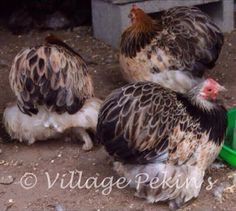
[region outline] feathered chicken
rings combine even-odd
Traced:
[[[10,106],[4,111],[4,120],[6,128],[12,137],[31,143],[39,139],[46,139],[73,127],[79,128],[83,137],[84,144],[84,148],[88,149],[92,147],[92,142],[85,130],[90,129],[96,130],[97,118],[101,102],[92,96],[94,95],[92,81],[87,69],[85,62],[80,55],[63,42],[50,34],[46,39],[46,44],[25,49],[18,53],[15,58],[12,65],[9,77],[11,87],[17,98],[18,109],[15,104]]]
[[[212,79],[207,79],[195,87],[186,94],[178,93],[152,82],[136,82],[116,90],[106,99],[100,111],[98,120],[97,133],[98,140],[104,145],[107,152],[116,160],[114,168],[119,174],[126,177],[130,185],[136,188],[137,196],[144,198],[149,202],[169,201],[170,207],[174,209],[193,198],[198,196],[203,180],[204,174],[206,169],[214,160],[218,154],[224,139],[227,123],[226,110],[217,100],[218,92],[224,88]]]
[[[223,35],[221,31],[212,21],[208,16],[199,9],[195,7],[175,7],[164,12],[160,19],[154,20],[141,9],[134,5],[130,12],[129,16],[132,24],[122,33],[120,48],[120,59],[121,69],[124,77],[128,82],[147,81],[157,82],[162,85],[173,90],[184,93],[189,90],[199,82],[194,80],[202,76],[205,70],[213,68],[221,50],[223,43]]]

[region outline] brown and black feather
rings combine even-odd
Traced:
[[[16,55],[12,65],[9,78],[11,87],[17,98],[20,110],[28,115],[37,114],[38,110],[38,106],[43,106],[50,111],[54,111],[60,113],[68,112],[70,114],[76,113],[84,104],[85,100],[93,96],[93,87],[92,82],[87,70],[87,66],[81,56],[72,49],[66,44],[60,40],[52,36],[46,38],[46,44],[25,49]]]
[[[122,35],[121,39],[120,50],[121,55],[127,58],[127,62],[130,58],[133,63],[136,59],[137,54],[142,52],[146,55],[146,60],[150,60],[152,55],[151,67],[159,67],[160,71],[173,70],[173,66],[175,70],[182,70],[190,72],[195,76],[201,77],[206,69],[210,69],[213,68],[219,56],[224,40],[223,34],[213,21],[204,13],[196,7],[188,7],[180,6],[168,10],[164,12],[160,19],[156,20],[152,19],[140,9],[140,20],[126,29]],[[157,63],[161,61],[158,59],[152,59],[158,56],[159,49],[165,53],[161,55],[161,60],[167,59],[168,61],[162,70]],[[141,62],[144,57],[139,61],[137,58],[137,62]],[[132,70],[124,70],[124,72],[130,71]]]
[[[128,85],[116,90],[110,95],[106,99],[100,111],[97,128],[97,133],[98,139],[105,147],[108,153],[120,161],[127,163],[143,164],[157,161],[166,162],[174,157],[183,143],[189,147],[189,151],[185,153],[183,162],[186,162],[194,153],[197,147],[204,143],[203,139],[206,134],[209,134],[209,140],[205,140],[217,146],[221,145],[224,138],[227,122],[226,111],[224,107],[220,105],[216,105],[214,109],[209,112],[195,105],[185,96],[164,88],[155,83],[147,82],[139,82]]]

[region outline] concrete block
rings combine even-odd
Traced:
[[[229,32],[233,30],[234,28],[234,0],[225,0],[223,1],[222,2],[222,11],[221,26],[220,24],[221,29],[225,32]]]
[[[134,3],[148,13],[155,13],[177,6],[191,6],[195,5],[200,7],[204,12],[208,13],[224,32],[229,32],[234,29],[234,0],[164,0],[150,0],[146,1],[140,0],[92,0],[92,9],[93,31],[96,38],[101,40],[115,48],[119,48],[120,36],[124,29],[128,26],[130,21],[128,17],[129,12],[132,5]]]

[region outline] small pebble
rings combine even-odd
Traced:
[[[58,211],[64,211],[65,210],[62,205],[58,204],[55,206],[55,210]]]
[[[4,164],[6,162],[4,160],[0,160],[0,165]]]
[[[215,169],[220,169],[225,167],[225,164],[220,162],[215,162],[209,167]]]
[[[222,202],[223,198],[223,194],[226,188],[230,186],[231,185],[227,182],[222,182],[224,183],[220,183],[220,185],[219,185],[215,188],[213,190],[213,194],[217,201]]]
[[[9,175],[10,176],[2,176],[0,179],[0,184],[7,185],[11,184],[15,181],[14,180],[13,176]]]
[[[13,199],[9,199],[8,202],[10,203],[14,203]]]

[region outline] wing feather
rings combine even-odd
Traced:
[[[170,108],[170,101],[175,97],[174,93],[169,90],[162,88],[156,84],[139,82],[141,83],[128,85],[113,92],[107,99],[102,107],[99,117],[98,124],[98,137],[105,146],[109,153],[114,154],[123,159],[127,159],[128,156],[131,162],[135,162],[137,161],[142,163],[148,160],[156,159],[159,155],[162,155],[164,151],[167,152],[168,142],[168,135],[176,125],[170,124],[174,120],[175,116],[172,110],[176,110],[177,104],[173,103]],[[169,111],[168,115],[163,115],[163,111],[164,109]],[[166,96],[162,100],[158,100],[162,95]],[[148,95],[144,94],[148,92]]]

